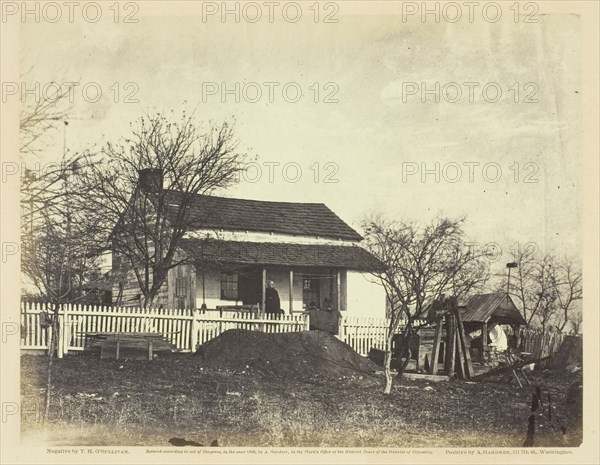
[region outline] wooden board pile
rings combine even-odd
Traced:
[[[176,346],[166,340],[162,334],[158,333],[87,333],[86,338],[85,350],[90,351],[99,352],[102,359],[114,359],[118,360],[124,358],[136,360],[154,360],[159,353],[170,353],[176,350]]]

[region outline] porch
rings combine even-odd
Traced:
[[[267,282],[272,281],[279,297],[281,310],[288,315],[317,310],[346,310],[347,276],[346,270],[321,267],[299,267],[230,265],[214,269],[197,266],[191,280],[194,285],[190,291],[192,306],[199,309],[246,311],[264,313],[266,305],[266,294]]]
[[[354,245],[338,245],[333,241],[305,243],[259,242],[230,241],[213,239],[185,238],[182,242],[182,247],[191,257],[192,264],[186,269],[173,270],[179,279],[171,288],[176,292],[175,298],[188,297],[181,300],[169,302],[169,306],[215,309],[221,307],[254,307],[263,313],[265,309],[266,299],[265,290],[269,281],[273,281],[279,296],[281,310],[289,315],[299,312],[320,310],[345,311],[348,305],[348,272],[369,272],[379,268],[383,265],[366,250]],[[186,288],[188,274],[190,288]]]

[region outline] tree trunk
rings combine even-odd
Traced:
[[[562,332],[567,324],[569,320],[568,309],[569,309],[569,305],[565,306],[567,307],[563,307],[563,317],[561,325],[558,328],[559,331]]]
[[[47,369],[46,391],[45,402],[45,410],[43,420],[44,424],[48,420],[50,408],[52,383],[53,365],[58,339],[58,331],[62,330],[58,327],[58,316],[59,306],[55,304],[55,308],[53,312],[52,331],[49,343],[49,349]]]
[[[388,334],[386,345],[386,349],[384,361],[384,371],[386,383],[384,391],[386,395],[391,393],[393,382],[391,371],[392,347],[392,342],[394,333],[393,331]]]
[[[406,352],[406,358],[403,363],[399,364],[397,376],[398,379],[401,379],[410,361],[412,354],[410,348],[407,347]]]
[[[410,345],[412,334],[412,326],[410,321],[406,327],[404,332],[403,345],[399,351],[398,360],[398,367],[397,378],[401,379],[410,361],[411,357]],[[407,356],[404,362],[400,363],[403,356]]]

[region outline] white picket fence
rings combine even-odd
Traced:
[[[387,332],[390,322],[387,318],[364,317],[358,316],[344,316],[340,321],[338,338],[352,347],[357,352],[362,355],[367,355],[372,347],[381,350],[385,350]],[[408,321],[402,319],[396,333],[403,331]],[[425,321],[419,320],[415,320],[414,325],[424,325]]]
[[[309,315],[305,313],[298,313],[291,315],[267,315],[258,313],[210,310],[203,312],[198,311],[170,309],[151,310],[138,308],[63,304],[58,313],[59,327],[65,330],[59,332],[58,349],[59,356],[70,351],[80,351],[84,349],[86,335],[91,333],[108,332],[160,333],[181,352],[191,352],[201,345],[230,329],[243,329],[274,333],[296,332],[309,329]],[[343,315],[339,322],[338,338],[349,345],[361,355],[367,355],[371,348],[385,349],[386,334],[389,323],[389,319]],[[25,350],[47,350],[52,328],[42,328],[40,323],[42,311],[53,314],[51,304],[21,303],[21,348]],[[400,324],[398,332],[402,330],[406,322]]]
[[[211,310],[202,313],[198,311],[169,309],[151,310],[136,308],[64,304],[59,308],[58,319],[59,327],[65,331],[59,331],[58,350],[59,356],[70,351],[80,351],[84,349],[86,334],[101,332],[111,332],[158,333],[175,345],[178,351],[185,352],[195,351],[196,347],[216,337],[227,329],[244,329],[275,333],[300,331],[309,329],[308,314],[274,315],[254,314],[246,312],[223,312]],[[47,350],[52,328],[44,328],[40,325],[42,312],[53,313],[51,304],[21,303],[21,348],[27,350]]]
[[[309,315],[303,313],[278,315],[256,314],[245,312],[230,312],[210,311],[210,310],[205,313],[198,314],[196,321],[198,329],[197,343],[202,344],[216,337],[223,332],[232,329],[241,329],[259,331],[270,333],[282,333],[303,331],[309,329]]]

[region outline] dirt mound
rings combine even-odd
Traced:
[[[298,377],[304,379],[312,379],[316,377],[358,377],[372,374],[378,367],[368,359],[361,356],[349,346],[330,334],[319,330],[315,330],[292,333],[268,334],[261,332],[235,329],[226,331],[216,338],[204,344],[201,351],[205,364],[209,366],[240,370],[251,368],[264,374],[285,377]]]

